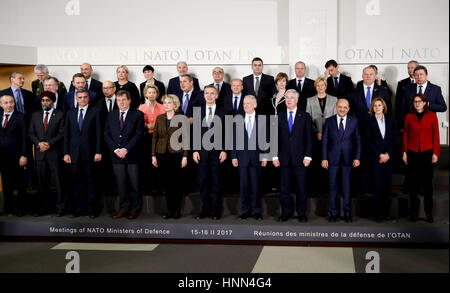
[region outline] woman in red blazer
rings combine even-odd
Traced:
[[[417,195],[423,185],[424,206],[427,222],[432,223],[433,193],[432,185],[433,171],[433,165],[437,162],[440,155],[440,145],[438,123],[437,115],[433,112],[429,111],[429,104],[425,95],[419,93],[413,97],[413,103],[411,107],[411,112],[405,118],[405,125],[403,137],[403,160],[407,165],[408,175],[411,179],[409,188],[410,202],[410,208],[409,215],[410,221],[416,221],[418,215],[420,204]]]

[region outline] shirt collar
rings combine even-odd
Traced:
[[[256,113],[256,111],[255,111],[251,114],[249,114],[245,113],[245,117],[248,118],[246,117],[250,117],[254,118]]]
[[[10,118],[14,112],[14,108],[12,111],[7,113],[5,112],[4,111],[3,115],[8,114]]]
[[[378,115],[375,115],[376,119],[379,123],[384,123],[385,122],[385,118],[383,113],[383,122],[381,122],[380,117],[379,119]]]
[[[120,114],[122,112],[124,112],[124,115],[126,115],[130,108],[129,106],[127,109],[123,111],[119,109]]]
[[[253,74],[254,79],[256,79],[256,77],[258,77],[261,82],[261,80],[262,74],[258,76],[255,75]]]
[[[346,122],[347,116],[347,115],[343,117],[340,117],[340,116],[336,114],[336,115],[338,122],[340,122],[340,118],[344,118],[343,122]]]
[[[187,93],[189,95],[189,99],[190,98],[194,89],[193,87],[188,93],[183,92],[183,96],[185,96]]]
[[[363,82],[363,85],[365,90],[369,87],[372,89],[374,89],[374,83],[370,85],[365,85]]]
[[[234,100],[234,97],[238,97],[238,99],[240,99],[242,95],[242,92],[240,93],[237,95],[236,96],[233,92],[232,96]]]
[[[87,104],[87,105],[81,108],[82,107],[78,106],[78,111],[82,110],[80,109],[86,110],[83,112],[87,113],[86,112],[88,108],[89,104]]]
[[[12,85],[11,84],[11,88],[13,91],[14,92],[18,90],[20,90],[20,88],[17,88]]]

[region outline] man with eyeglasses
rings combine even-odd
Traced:
[[[225,82],[224,81],[224,75],[225,77],[224,69],[220,67],[215,67],[212,73],[214,82],[209,85],[213,86],[218,90],[219,94],[216,103],[219,107],[224,107],[223,103],[224,97],[230,94],[231,92],[231,85]]]

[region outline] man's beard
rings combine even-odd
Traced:
[[[42,108],[44,111],[49,111],[53,108],[53,104],[49,105],[43,105]]]

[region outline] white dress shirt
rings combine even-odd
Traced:
[[[245,129],[247,132],[248,127],[247,127],[250,119],[252,128],[252,133],[253,135],[255,125],[255,121],[256,113],[255,111],[251,114],[247,114],[246,112],[245,117]]]
[[[49,123],[53,112],[54,110],[54,108],[52,108],[48,111],[43,110],[43,116],[42,121],[44,122],[46,114],[46,112],[49,112],[48,118],[47,122]],[[86,113],[83,113],[83,117],[84,119],[84,114]]]
[[[301,90],[302,92],[304,87],[303,86],[306,78],[304,77],[300,79],[301,78],[296,77],[296,87],[298,87],[299,80],[300,82],[301,86]]]
[[[112,111],[114,110],[114,106],[116,98],[116,96],[114,95],[110,98],[105,97],[105,100],[106,106],[108,110],[108,112]],[[109,103],[110,99],[112,101],[111,104],[111,109],[109,109]]]
[[[6,114],[8,114],[8,121],[12,120],[11,119],[11,115],[12,116],[14,112],[14,108],[11,112],[7,113],[5,112],[3,113],[2,122],[0,126],[0,128],[2,128],[6,119],[5,113]]]
[[[258,77],[260,86],[261,88],[261,84],[262,74],[258,76],[253,75],[254,79],[254,88],[256,92],[256,77]]]
[[[338,115],[336,115],[337,119],[337,125],[339,130],[339,126],[340,124],[341,118],[344,118],[343,123],[344,129],[345,131],[346,127],[347,115],[343,117],[341,117]]]
[[[212,105],[214,106],[210,106],[206,105],[206,111],[205,116],[206,114],[205,118],[208,125],[209,127],[210,125],[210,124],[213,120],[214,114],[215,116],[216,104]],[[211,108],[212,115],[210,119],[209,109]]]
[[[385,117],[383,114],[382,120],[384,121],[381,121],[379,117],[376,115],[375,115],[378,125],[380,132],[384,140],[385,136],[386,129],[385,126],[386,128]]]
[[[421,85],[420,85],[416,83],[417,87],[416,86],[417,90],[416,93],[419,93],[419,88],[420,90],[419,86],[422,86],[422,94],[424,94],[428,83],[428,81],[426,82]]]
[[[80,114],[80,110],[83,109],[83,121],[84,121],[87,111],[89,104],[88,104],[82,108],[79,108],[78,110],[77,119],[77,123],[79,120]]]
[[[119,120],[122,114],[122,112],[124,112],[123,117],[123,121],[125,122],[127,114],[130,108],[125,109],[127,110],[121,111],[119,108]]]

